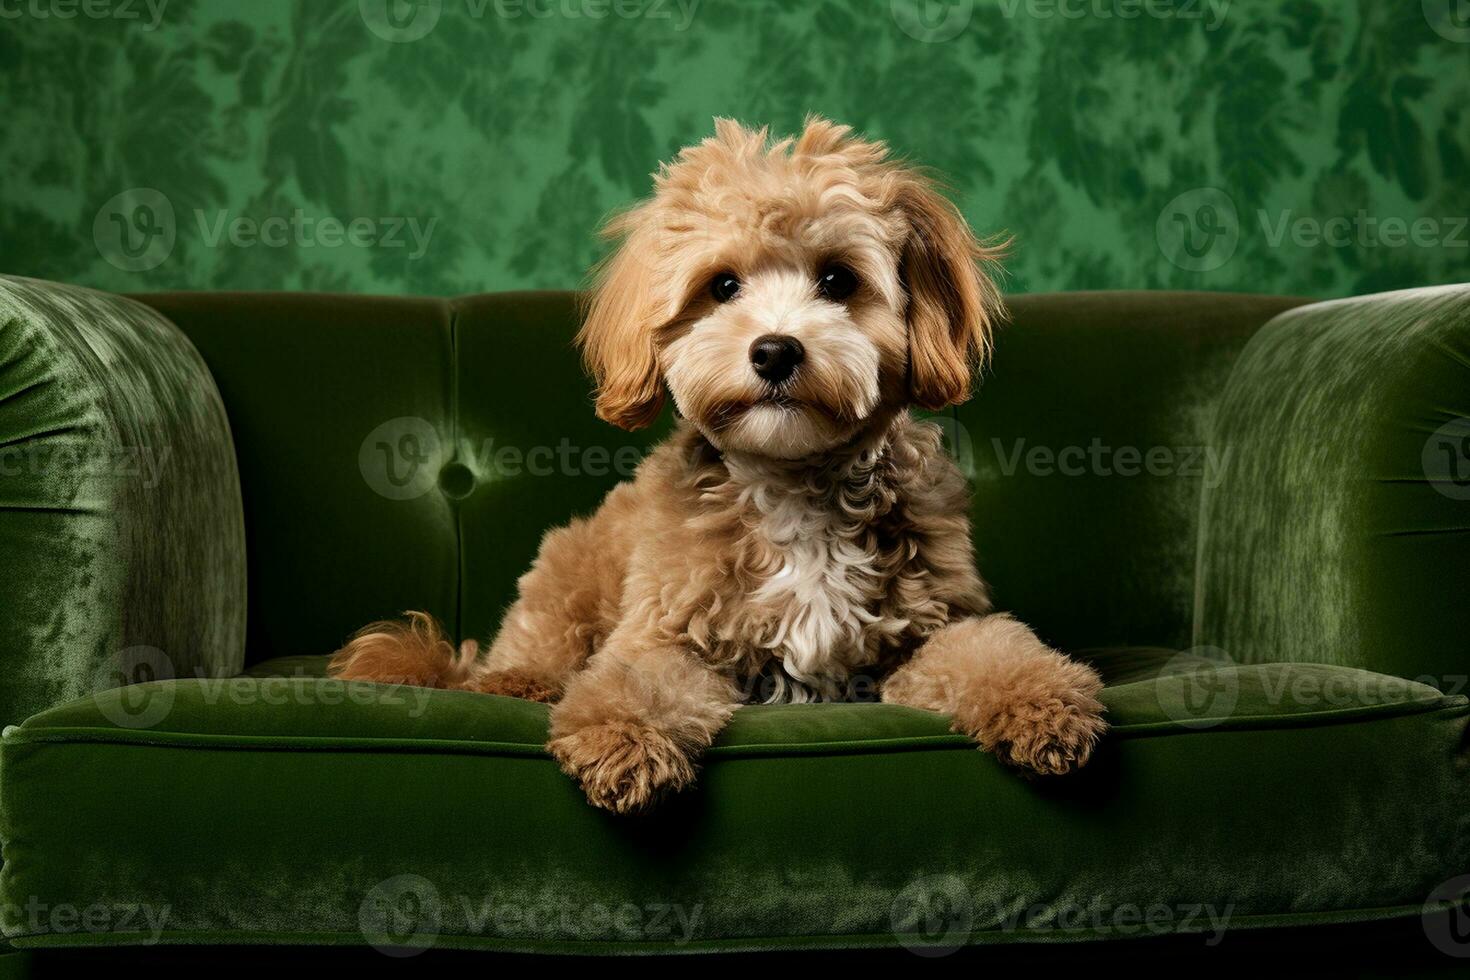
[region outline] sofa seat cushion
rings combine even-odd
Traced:
[[[419,945],[574,952],[954,944],[1050,938],[1102,938],[1417,915],[1435,888],[1470,865],[1470,779],[1464,765],[1467,700],[1418,684],[1354,669],[1309,664],[1231,665],[1117,651],[1105,698],[1113,729],[1086,770],[1058,780],[1025,780],[949,731],[944,717],[897,706],[865,703],[742,708],[707,758],[699,785],[645,819],[623,819],[592,809],[544,752],[545,706],[490,696],[325,680],[319,657],[272,661],[235,680],[173,680],[115,690],[56,707],[6,731],[0,750],[0,905],[5,933],[19,948],[142,942]]]

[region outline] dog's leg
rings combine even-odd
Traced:
[[[489,653],[465,685],[466,689],[545,702],[557,700],[571,676],[579,670],[612,629],[622,585],[622,571],[595,517],[551,531],[544,538],[534,565],[518,582],[518,598],[507,611]]]
[[[931,635],[909,661],[895,671],[882,685],[882,697],[886,701],[950,714],[955,730],[968,735],[1005,762],[1040,773],[1063,773],[1085,764],[1106,725],[1097,696],[1103,684],[1094,670],[1044,645],[1028,627],[1005,614],[957,620]]]
[[[620,814],[645,810],[667,792],[677,791],[694,781],[698,758],[726,723],[738,704],[738,692],[728,680],[677,646],[625,643],[616,632],[586,668],[571,679],[560,702],[552,709],[549,749],[564,771],[578,781],[591,804]]]

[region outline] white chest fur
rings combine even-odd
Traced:
[[[778,662],[773,665],[777,689],[769,692],[772,700],[803,701],[841,696],[852,673],[874,661],[879,634],[884,632],[876,606],[881,589],[877,550],[864,522],[827,499],[787,486],[756,486],[750,499],[760,517],[754,532],[763,538],[770,570],[749,598],[764,610],[762,634],[752,639],[756,646],[770,650]]]

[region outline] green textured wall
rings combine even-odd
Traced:
[[[811,110],[848,122],[947,174],[976,228],[1016,235],[1010,290],[1166,287],[1335,295],[1470,278],[1470,13],[1462,0],[886,0],[814,3],[742,0],[0,0],[0,270],[128,290],[170,288],[314,289],[436,294],[576,284],[600,248],[592,232],[604,214],[642,194],[656,161],[708,132],[717,113],[791,130]]]

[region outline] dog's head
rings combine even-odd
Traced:
[[[989,347],[992,325],[1002,312],[998,293],[987,274],[996,254],[977,240],[958,211],[923,175],[889,159],[885,145],[853,137],[846,127],[813,118],[799,137],[769,143],[766,130],[751,131],[730,120],[716,120],[716,136],[684,150],[656,175],[653,197],[610,221],[606,232],[621,244],[598,271],[579,341],[597,385],[597,413],[603,419],[631,430],[657,417],[666,385],[679,409],[719,448],[790,459],[828,451],[856,437],[870,421],[911,403],[934,410],[963,401]]]

